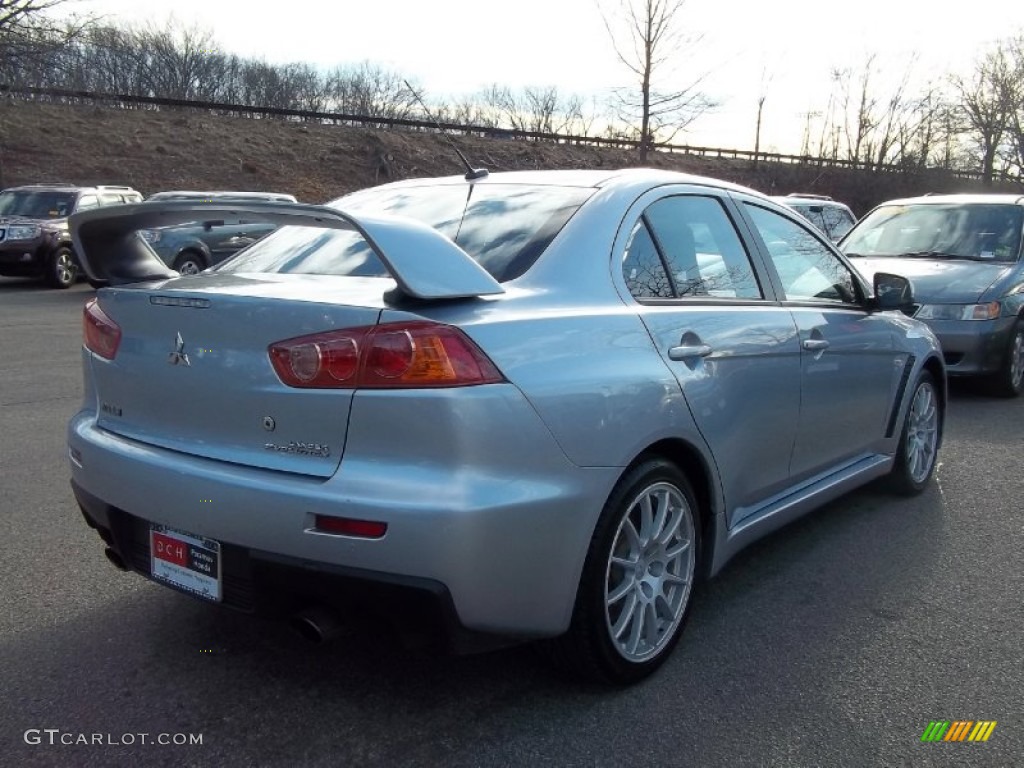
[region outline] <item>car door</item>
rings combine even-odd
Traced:
[[[895,389],[902,371],[888,318],[868,311],[863,286],[841,256],[806,225],[749,199],[742,204],[774,270],[777,286],[798,327],[801,352],[801,402],[798,431],[790,470],[796,482],[874,453],[884,436]]]
[[[796,328],[790,313],[768,295],[728,211],[728,203],[711,194],[660,192],[644,196],[633,209],[622,262],[624,281],[660,354],[676,377],[699,430],[715,455],[732,518],[730,525],[755,509],[758,504],[788,485],[790,456],[795,441],[799,404],[800,354]]]

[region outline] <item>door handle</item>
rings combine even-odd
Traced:
[[[805,350],[812,351],[818,351],[827,349],[830,345],[827,340],[818,338],[803,339],[802,346]]]
[[[670,360],[677,361],[683,361],[697,357],[702,358],[706,357],[711,354],[712,349],[709,345],[703,344],[690,344],[671,347],[668,351],[668,356]]]

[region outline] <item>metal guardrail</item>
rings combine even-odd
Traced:
[[[199,110],[252,117],[282,117],[336,124],[357,125],[376,128],[400,128],[432,132],[437,132],[439,124],[446,131],[463,135],[637,150],[640,141],[634,139],[541,132],[390,117],[269,107],[123,94],[102,93],[87,91],[0,84],[0,94],[23,97],[41,97],[67,101],[82,101]],[[978,171],[926,168],[870,163],[852,160],[679,144],[656,144],[655,151],[700,156],[859,170],[896,173],[938,171],[959,178],[980,180],[985,177]],[[996,180],[1022,183],[1020,178],[1001,175]]]

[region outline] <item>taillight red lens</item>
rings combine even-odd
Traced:
[[[503,381],[502,375],[481,350],[458,328],[430,322],[413,322],[369,326],[317,334],[285,340],[269,346],[269,354],[272,364],[281,380],[289,386],[311,388],[408,388],[468,386]]]
[[[87,301],[83,311],[83,339],[85,347],[95,354],[111,361],[116,355],[121,338],[121,329],[99,306],[96,298]]]
[[[321,515],[315,515],[315,527],[318,531],[335,534],[367,538],[383,538],[388,528],[387,523],[376,521],[370,521]]]

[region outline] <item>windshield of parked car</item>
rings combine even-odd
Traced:
[[[842,242],[841,249],[850,256],[922,257],[942,259],[970,259],[982,261],[1012,262],[1018,259],[1021,247],[1021,236],[1024,229],[1024,208],[1012,204],[980,203],[928,203],[905,205],[886,205],[870,213]]]
[[[528,270],[575,212],[596,190],[589,188],[487,183],[470,185],[452,184],[389,188],[370,188],[327,203],[350,214],[396,215],[415,219],[432,227],[453,240],[500,283],[517,278]],[[388,271],[360,235],[353,231],[285,226],[217,268],[229,272],[269,272],[388,277]]]
[[[61,218],[70,215],[74,200],[74,194],[46,191],[32,191],[8,190],[0,193],[0,216],[19,216],[38,219]]]

